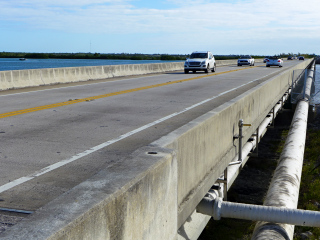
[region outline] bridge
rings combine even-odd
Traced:
[[[239,172],[239,167],[245,164],[247,157],[242,151],[249,143],[251,151],[266,131],[262,126],[268,118],[271,123],[289,95],[295,70],[303,70],[309,67],[313,59],[302,61],[286,61],[283,68],[267,67],[257,61],[255,67],[237,67],[235,61],[218,61],[216,73],[183,74],[183,63],[173,63],[126,66],[109,66],[0,72],[0,81],[2,90],[1,127],[3,166],[1,170],[0,203],[1,210],[27,215],[24,219],[0,234],[0,239],[196,239],[211,217],[195,210],[214,184],[226,199],[227,191]]]

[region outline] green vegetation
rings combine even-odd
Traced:
[[[240,220],[228,218],[218,221],[210,220],[206,227],[204,232],[200,236],[199,240],[250,240],[255,226],[255,222],[244,220]]]
[[[319,155],[320,149],[320,129],[311,129],[307,131],[307,139],[304,157],[305,157],[300,188],[300,193],[298,207],[300,209],[310,210],[315,211],[319,211],[320,207],[320,159]],[[309,239],[320,239],[320,228],[305,227],[295,226],[295,232],[298,233],[310,232],[313,234]],[[296,237],[296,240],[300,239],[302,238]]]
[[[0,58],[24,58],[49,59],[47,58],[56,59],[108,59],[131,60],[175,60],[182,61],[186,59],[187,55],[179,55],[157,54],[132,54],[124,53],[118,54],[112,53],[108,54],[94,53],[24,53],[4,52],[0,52]]]
[[[122,53],[119,54],[115,53],[108,53],[104,54],[100,53],[32,53],[4,52],[0,52],[0,58],[27,58],[46,59],[50,58],[55,59],[102,59],[135,60],[156,60],[177,61],[182,61],[186,60],[189,56],[189,54],[184,55],[164,54],[146,54],[134,53],[136,54]],[[215,55],[215,60],[219,60],[238,59],[241,55]],[[252,56],[255,58],[262,58],[265,56]]]
[[[297,57],[300,56],[304,56],[306,58],[313,58],[318,56],[314,53],[314,54],[301,53],[299,52],[295,54],[293,53],[286,53],[288,54],[284,53],[278,55],[281,56],[283,58],[287,58],[288,56],[292,56],[296,55]]]
[[[12,52],[0,52],[0,58],[25,58],[48,59],[48,58],[55,59],[104,59],[135,60],[156,60],[183,61],[190,56],[186,53],[185,55],[181,54],[148,54],[134,53],[136,54],[122,53],[119,54],[115,53],[34,53]],[[238,59],[240,55],[215,55],[215,59],[219,60]],[[306,54],[302,54],[298,53],[299,57],[301,55],[307,58],[314,57],[315,55]],[[284,54],[280,54],[281,57],[286,57],[295,54],[286,54],[282,53]],[[257,58],[264,58],[264,56],[252,55],[252,57]]]

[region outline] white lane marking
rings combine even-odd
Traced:
[[[176,116],[203,104],[223,95],[242,87],[258,80],[260,80],[256,79],[224,92],[219,94],[218,95],[200,102],[184,109],[182,111],[178,112],[172,114],[162,118],[129,132],[118,137],[96,146],[89,149],[70,158],[61,161],[44,168],[29,175],[12,181],[4,185],[0,186],[0,193],[1,193],[14,187],[47,173],[63,166],[67,164],[75,161],[90,154],[110,145],[126,138],[134,134],[142,131],[157,124]]]

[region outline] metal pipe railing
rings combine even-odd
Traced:
[[[197,212],[211,216],[217,221],[222,217],[226,217],[251,220],[256,221],[265,221],[257,223],[252,239],[292,239],[293,235],[294,225],[316,227],[320,227],[320,212],[301,210],[296,209],[298,200],[300,182],[303,160],[307,121],[309,105],[308,99],[303,99],[298,103],[287,139],[276,170],[263,206],[225,202],[222,200],[221,191],[211,190],[203,199],[196,208]],[[231,178],[238,174],[239,169],[234,167],[244,164],[242,156],[247,153],[242,152],[250,150],[254,147],[254,140],[245,144],[240,155],[233,162],[240,162],[236,165],[232,164],[228,169],[227,174],[229,178],[230,173],[235,174]],[[306,91],[305,96],[309,97],[311,88],[314,70],[314,65],[313,65],[306,81]],[[223,179],[227,188],[229,187],[229,180]],[[264,120],[263,125],[269,124],[269,120]],[[234,168],[232,172],[228,170]],[[272,114],[275,114],[275,109]]]

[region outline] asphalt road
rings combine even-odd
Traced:
[[[208,73],[184,74],[182,71],[133,77],[118,78],[73,84],[65,84],[44,87],[5,91],[0,93],[0,137],[1,141],[0,152],[0,208],[6,208],[33,211],[48,203],[61,194],[97,173],[100,169],[108,167],[118,161],[122,161],[129,154],[140,147],[145,146],[205,113],[245,92],[249,89],[294,65],[300,61],[285,61],[283,68],[274,67],[266,68],[264,64],[257,64],[253,67],[226,66],[217,68],[217,73]]]

